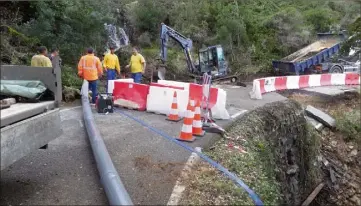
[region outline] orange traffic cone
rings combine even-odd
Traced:
[[[175,138],[178,140],[182,141],[193,142],[195,139],[192,134],[192,129],[193,117],[194,115],[192,107],[190,101],[188,104],[186,113],[179,138]]]
[[[176,91],[174,91],[173,100],[171,107],[171,108],[170,112],[166,120],[170,121],[179,122],[182,118],[179,117],[177,101],[177,95]]]
[[[197,103],[195,107],[194,120],[193,118],[192,131],[193,135],[197,136],[202,137],[205,135],[205,131],[202,129],[201,112],[200,103],[198,100]]]

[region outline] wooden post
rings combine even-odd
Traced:
[[[320,183],[307,198],[302,204],[301,206],[307,206],[311,203],[321,190],[324,186],[325,185],[324,183]]]

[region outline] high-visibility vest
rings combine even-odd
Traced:
[[[98,72],[99,68],[98,68],[100,65],[97,66],[97,62],[100,60],[95,56],[91,55],[86,55],[82,57],[80,61],[80,65],[82,70],[82,75],[85,80],[90,80],[88,81],[97,80],[98,78]]]

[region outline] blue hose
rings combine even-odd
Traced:
[[[225,174],[225,175],[248,193],[250,197],[257,206],[263,206],[263,203],[256,193],[251,189],[240,179],[234,174],[218,163],[211,159],[207,156],[204,154],[197,151],[191,147],[179,141],[172,137],[153,127],[149,125],[143,121],[126,113],[126,112],[116,109],[117,112],[137,122],[143,126],[147,127],[148,129],[161,136],[173,142],[187,150],[195,153],[210,164]]]

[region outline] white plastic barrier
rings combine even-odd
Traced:
[[[178,92],[177,93],[177,97],[178,107],[179,116],[184,117],[186,110],[188,102],[189,96],[189,90],[182,90],[171,88],[164,87],[150,86],[149,89],[149,93],[147,97],[147,111],[152,112],[168,115],[170,111],[171,105],[172,104],[174,91]]]
[[[217,100],[216,104],[211,108],[212,117],[215,119],[230,119],[230,116],[227,110],[226,109],[226,100],[227,98],[226,91],[222,89],[218,89],[218,93]]]
[[[170,85],[170,86],[183,87],[184,89],[185,90],[189,90],[189,83],[181,82],[174,81],[164,80],[159,80],[157,81],[159,84]]]
[[[114,89],[114,83],[115,81],[122,82],[132,82],[133,84],[134,80],[131,78],[126,78],[128,79],[123,79],[109,80],[108,83],[108,93],[112,94]]]
[[[152,112],[168,115],[169,114],[173,98],[174,91],[178,92],[177,93],[177,97],[179,116],[184,117],[189,99],[189,83],[178,82],[162,80],[159,80],[158,83],[166,85],[179,87],[188,88],[183,90],[165,87],[151,86],[149,88],[149,93],[147,99],[147,111]],[[217,101],[215,105],[211,109],[213,119],[229,119],[230,117],[228,112],[226,109],[226,91],[222,89],[218,89]]]

